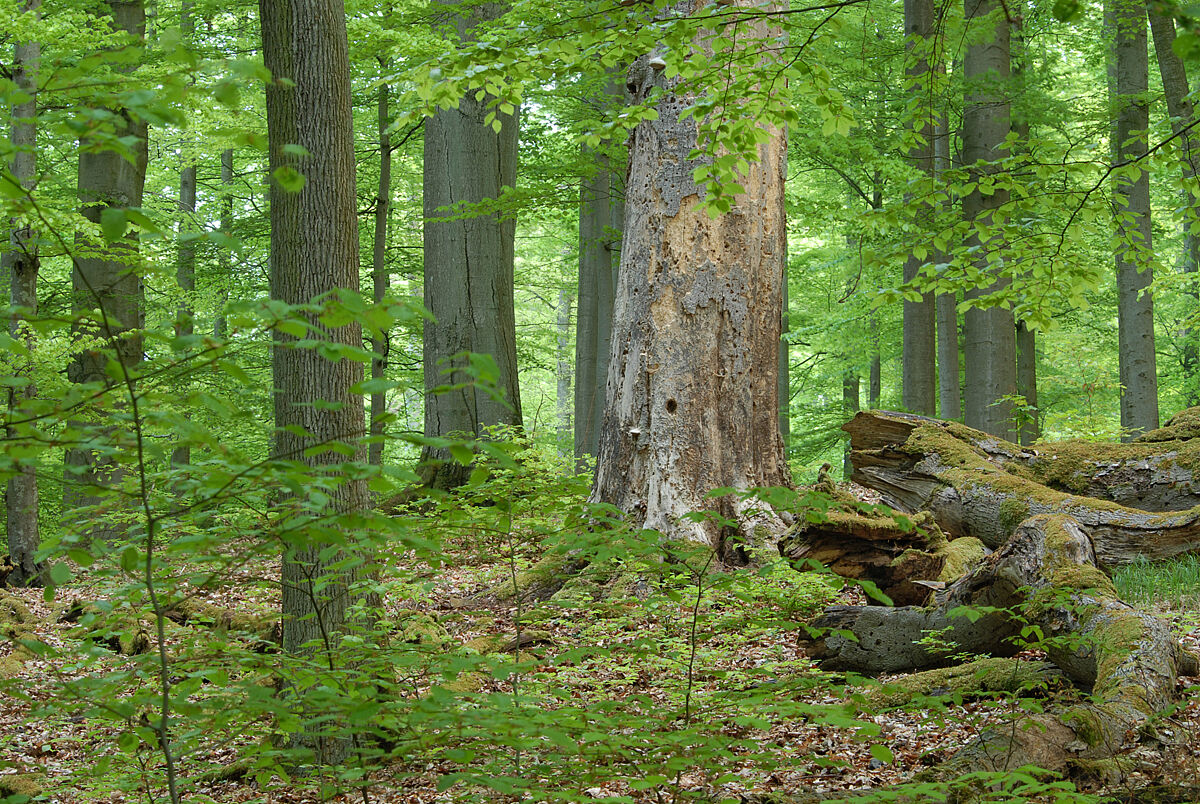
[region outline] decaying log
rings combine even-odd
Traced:
[[[1011,540],[973,571],[947,589],[933,608],[837,607],[811,624],[818,629],[832,629],[809,643],[810,653],[820,658],[822,667],[880,673],[919,669],[948,664],[955,652],[1010,655],[1025,644],[1016,639],[1026,625],[1036,626],[1045,637],[1037,643],[1072,682],[1092,695],[1088,701],[1050,715],[1031,716],[1027,723],[989,735],[960,752],[945,772],[1017,767],[1028,762],[1050,770],[1062,769],[1070,759],[1110,756],[1173,700],[1178,675],[1197,673],[1197,659],[1183,649],[1164,621],[1122,603],[1107,576],[1100,570],[1088,535],[1069,515],[1036,515],[1021,523]],[[983,610],[977,620],[954,612],[964,605]],[[936,645],[923,638],[936,632]]]
[[[974,536],[994,549],[1006,541],[1019,522],[1034,514],[1064,514],[1073,518],[1092,538],[1100,565],[1113,566],[1144,558],[1159,559],[1200,550],[1200,498],[1192,488],[1192,464],[1200,465],[1200,439],[1126,444],[1064,444],[1023,448],[959,424],[898,413],[873,411],[860,413],[843,428],[851,434],[853,480],[879,492],[885,503],[906,514],[928,510],[949,537]],[[1082,471],[1101,478],[1107,472],[1112,481],[1085,483],[1081,494],[1057,489],[1076,482]],[[1156,512],[1144,508],[1184,505],[1194,506],[1182,511]],[[1138,503],[1142,508],[1132,508],[1102,497],[1106,495]]]

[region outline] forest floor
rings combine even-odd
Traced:
[[[816,672],[797,644],[797,619],[831,602],[862,602],[861,590],[835,590],[788,569],[770,574],[743,573],[745,580],[722,588],[701,579],[699,600],[686,583],[632,580],[632,595],[587,607],[521,607],[519,611],[530,644],[517,655],[493,650],[491,672],[457,672],[471,683],[455,686],[465,704],[452,727],[461,737],[373,768],[354,789],[321,793],[316,782],[265,775],[226,781],[213,779],[213,769],[234,764],[246,747],[263,743],[269,717],[223,736],[200,734],[177,766],[187,802],[289,802],[330,801],[404,802],[529,800],[532,789],[561,800],[738,801],[757,793],[815,794],[823,799],[892,786],[947,758],[990,725],[1012,722],[1031,701],[1010,696],[961,698],[941,689],[909,706],[884,706],[855,679]],[[120,737],[135,723],[96,718],[86,695],[147,684],[150,677],[134,671],[138,658],[86,648],[76,625],[60,621],[70,602],[97,600],[112,588],[80,571],[80,579],[47,604],[41,590],[8,590],[29,608],[31,634],[51,647],[52,655],[4,664],[15,648],[10,640],[0,644],[0,786],[19,777],[35,781],[47,802],[166,801],[158,752]],[[448,550],[441,568],[416,568],[404,575],[405,594],[390,595],[386,603],[395,622],[425,625],[402,636],[428,655],[482,654],[515,636],[518,606],[481,594],[533,560],[536,550],[518,556],[464,541]],[[1152,784],[1200,786],[1200,679],[1181,678],[1181,705],[1158,726],[1161,740],[1125,751],[1126,771],[1120,779],[1077,781],[1079,790],[1121,797]],[[215,607],[266,615],[277,607],[277,592],[258,580],[278,577],[278,563],[259,559],[230,572],[218,587],[193,590]],[[1200,650],[1200,613],[1153,606],[1174,622],[1188,647]],[[445,666],[409,677],[414,701],[452,676]],[[167,652],[178,655],[196,641],[190,629],[171,628]],[[521,729],[542,729],[555,746],[531,751]],[[481,775],[440,792],[439,781],[474,767]],[[505,701],[532,701],[532,711],[512,703],[512,735],[504,736]],[[498,793],[513,779],[524,779],[526,792]],[[1017,792],[996,800],[1036,800],[1037,794]],[[89,686],[99,676],[116,687]],[[738,693],[747,697],[738,704],[722,703]],[[553,739],[559,722],[568,740]],[[512,674],[495,669],[517,661]]]

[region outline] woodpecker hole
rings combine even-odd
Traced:
[[[668,399],[665,406],[668,413],[675,413],[677,408],[676,400],[672,399]]]

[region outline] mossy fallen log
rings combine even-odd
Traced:
[[[1192,466],[1200,466],[1200,439],[1126,444],[1062,444],[1023,448],[960,424],[898,413],[871,411],[860,413],[842,428],[851,434],[853,480],[878,492],[885,503],[903,513],[928,511],[949,537],[973,536],[993,548],[1005,543],[1019,522],[1034,514],[1065,514],[1071,516],[1094,542],[1099,563],[1108,567],[1141,559],[1160,559],[1200,550],[1200,497],[1192,489]],[[1100,483],[1105,475],[1126,480]],[[1141,506],[1133,507],[1113,501],[1117,498]],[[1186,510],[1153,510],[1188,505]],[[1082,493],[1066,490],[1074,484]],[[1078,480],[1089,476],[1095,483]]]
[[[811,624],[818,629],[828,629],[822,637],[808,640],[810,652],[819,658],[823,667],[876,673],[928,668],[952,663],[961,652],[1008,656],[1034,642],[1088,698],[1050,714],[1024,716],[1020,724],[988,732],[931,775],[943,779],[978,770],[998,770],[1032,764],[1050,770],[1063,770],[1071,760],[1110,757],[1152,725],[1153,716],[1173,702],[1178,675],[1198,672],[1197,658],[1184,650],[1164,621],[1120,602],[1108,577],[1098,568],[1092,545],[1082,528],[1067,515],[1039,515],[1022,522],[1011,539],[969,574],[940,594],[937,605],[929,608],[839,607],[828,611]]]

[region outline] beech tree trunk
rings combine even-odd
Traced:
[[[975,190],[963,198],[963,217],[989,227],[1001,224],[995,214],[1008,200],[1008,191],[1000,186],[986,195],[977,187],[996,171],[996,163],[1008,155],[1003,147],[1010,130],[1009,99],[1005,91],[1010,75],[1009,26],[1005,17],[995,18],[997,0],[965,0],[965,14],[968,26],[995,25],[995,33],[989,40],[968,45],[964,62],[967,96],[963,116],[963,159],[977,186]],[[1001,400],[1016,394],[1015,324],[1011,310],[1004,307],[972,308],[964,314],[965,389],[965,416],[967,424],[1010,440],[1014,437],[1010,403]],[[973,234],[971,244],[980,247],[979,268],[994,279],[992,285],[967,292],[966,299],[973,299],[1001,290],[1007,280],[994,275],[992,253],[1005,247],[997,236],[984,240]]]
[[[1159,417],[1154,328],[1153,300],[1149,290],[1153,280],[1149,172],[1142,166],[1129,168],[1117,174],[1115,192],[1117,243],[1115,251],[1118,298],[1118,350],[1121,393],[1121,423],[1129,438],[1158,427]],[[1117,110],[1114,150],[1117,165],[1135,160],[1147,151],[1149,118],[1147,99],[1148,71],[1146,7],[1143,0],[1109,0],[1112,4],[1116,75],[1114,104]]]
[[[704,499],[710,489],[784,485],[790,482],[779,430],[778,377],[785,228],[783,198],[785,136],[775,129],[740,182],[746,191],[735,197],[733,209],[713,220],[701,205],[701,190],[692,179],[697,162],[687,157],[698,146],[695,122],[678,118],[691,99],[673,91],[678,83],[644,56],[633,63],[627,85],[639,103],[660,87],[658,120],[641,122],[631,137],[624,234],[616,300],[606,408],[592,501],[614,504],[637,525],[715,548],[728,559],[742,546],[762,541],[754,525],[779,533],[783,524],[771,517],[749,513],[756,506],[730,495],[716,500]],[[683,520],[685,513],[715,508],[736,527]],[[754,43],[769,35],[765,21],[747,22],[739,35]]]
[[[856,371],[850,370],[843,373],[842,394],[842,410],[847,419],[851,418],[861,410],[860,398],[861,394],[859,377]],[[843,480],[849,480],[853,472],[853,465],[851,459],[851,444],[848,440],[845,445],[843,461]]]
[[[1038,409],[1037,380],[1036,333],[1028,327],[1024,321],[1018,321],[1016,325],[1015,343],[1016,349],[1016,372],[1017,392],[1025,401],[1026,410],[1019,416],[1018,438],[1021,445],[1030,445],[1035,443],[1040,436],[1040,413]]]
[[[424,184],[424,302],[436,320],[424,326],[425,436],[481,437],[491,425],[521,426],[522,420],[517,374],[513,280],[515,220],[511,215],[479,208],[500,199],[503,189],[516,184],[518,112],[497,115],[502,125],[499,134],[484,122],[492,98],[476,100],[473,92],[464,97],[457,108],[440,111],[425,121]],[[453,461],[444,449],[423,450],[424,482],[433,488],[451,488],[465,483],[469,468]],[[462,356],[466,353],[486,355],[494,361],[497,377],[487,377]],[[458,17],[453,22],[459,37],[467,37],[474,20]],[[502,7],[491,4],[477,7],[475,14],[495,16]],[[484,390],[476,382],[494,387]]]
[[[25,342],[31,359],[14,368],[14,374],[26,382],[25,386],[10,385],[8,392],[9,426],[6,430],[7,437],[13,444],[22,438],[20,422],[31,418],[24,405],[36,396],[32,359],[35,343],[33,331],[22,323],[36,319],[38,307],[37,288],[40,260],[34,230],[28,220],[13,219],[8,249],[3,257],[3,266],[11,281],[11,305],[24,311],[13,316],[9,323],[11,337]],[[35,466],[18,461],[15,475],[8,480],[6,491],[7,543],[9,557],[13,567],[6,580],[9,586],[37,586],[42,584],[43,565],[35,559],[40,542],[38,519],[38,485]],[[10,140],[15,153],[9,167],[12,175],[26,191],[32,191],[36,180],[37,76],[40,59],[40,42],[21,42],[14,45],[12,79],[15,87],[29,99],[13,107]],[[27,0],[25,11],[36,11],[40,6],[40,0]]]
[[[597,163],[596,172],[582,178],[580,195],[578,291],[575,352],[574,403],[574,453],[577,461],[598,454],[600,431],[603,419],[611,341],[613,305],[623,212],[621,178],[611,163],[611,157],[605,149],[590,149],[584,146],[585,165],[590,155]],[[608,82],[603,100],[608,103],[618,103],[622,95],[620,81]]]
[[[377,122],[380,151],[380,172],[376,198],[372,255],[372,276],[373,298],[376,304],[382,303],[389,286],[389,275],[386,258],[388,219],[390,211],[392,153],[389,129],[391,122],[389,111],[389,86],[381,83],[378,91]],[[372,465],[381,466],[384,446],[385,417],[387,413],[386,391],[372,391],[370,398],[369,461]],[[371,365],[371,379],[377,381],[385,379],[388,365],[389,339],[387,331],[372,339],[371,348],[374,355]]]
[[[1183,222],[1184,247],[1181,262],[1181,271],[1192,275],[1186,290],[1195,299],[1200,300],[1200,292],[1196,285],[1195,276],[1200,266],[1200,236],[1190,231],[1200,218],[1200,200],[1192,186],[1200,167],[1200,143],[1191,128],[1195,121],[1194,107],[1190,97],[1189,82],[1182,59],[1174,51],[1173,44],[1176,37],[1176,25],[1174,17],[1155,12],[1155,6],[1147,5],[1149,21],[1172,131],[1176,133],[1184,188],[1185,211]],[[1185,380],[1184,393],[1189,405],[1200,404],[1200,348],[1193,326],[1182,327],[1179,335],[1181,339],[1180,358]]]
[[[227,241],[218,249],[217,272],[219,283],[213,329],[214,336],[218,339],[225,339],[226,333],[225,305],[228,300],[228,283],[232,276],[232,248]],[[219,224],[221,233],[227,238],[232,238],[234,226],[233,182],[233,149],[224,149],[220,156],[221,196],[221,216]]]
[[[937,408],[937,380],[935,306],[933,292],[926,292],[920,301],[904,301],[903,308],[902,384],[902,404],[906,410],[926,415],[934,415]],[[914,168],[924,173],[932,180],[935,175],[934,149],[935,129],[932,105],[934,100],[931,63],[926,52],[934,25],[934,13],[932,0],[905,0],[904,7],[906,46],[909,52],[907,71],[919,116],[918,133],[919,139],[909,151],[908,158]],[[906,283],[914,281],[925,261],[911,254],[904,264],[903,278]],[[923,221],[929,217],[929,209],[919,215]]]
[[[178,211],[179,215],[176,280],[182,297],[176,312],[175,337],[191,336],[194,332],[194,301],[196,258],[196,240],[183,238],[195,230],[197,184],[197,165],[190,159],[180,170]],[[192,0],[184,0],[181,4],[181,33],[184,44],[189,47],[193,45],[195,25]],[[185,444],[174,447],[170,461],[174,466],[185,466],[190,463],[190,447]]]
[[[260,0],[264,63],[275,79],[266,85],[271,174],[271,296],[289,304],[307,304],[339,288],[359,290],[358,237],[349,59],[344,7],[340,0]],[[361,475],[347,477],[342,467],[348,456],[337,450],[311,454],[307,449],[322,442],[349,445],[353,460],[365,460],[363,402],[351,389],[364,378],[361,364],[347,359],[329,360],[313,348],[300,348],[293,337],[276,332],[273,362],[276,457],[301,462],[317,477],[337,476],[337,481],[323,485],[332,513],[363,510],[368,503],[367,483]],[[344,556],[328,542],[312,540],[286,550],[282,570],[283,650],[293,654],[320,654],[321,663],[335,661],[338,640],[321,642],[344,629],[357,571],[336,565]],[[350,745],[337,724],[307,722],[304,733],[293,735],[293,745],[311,749],[319,763],[338,763],[346,758]],[[362,346],[361,326],[355,323],[336,329],[325,328],[310,317],[310,337],[356,347]],[[300,190],[283,186],[279,180],[295,170],[306,178]],[[284,149],[290,145],[301,145],[307,157]]]
[[[109,386],[115,382],[105,370],[110,356],[128,373],[142,361],[143,346],[144,291],[136,236],[131,234],[115,243],[103,245],[83,236],[77,237],[72,273],[73,312],[77,317],[96,310],[102,323],[94,324],[77,321],[73,330],[81,338],[100,337],[105,343],[105,349],[87,349],[74,354],[67,365],[67,375],[71,382]],[[78,165],[78,189],[82,204],[81,215],[99,225],[106,211],[142,206],[147,159],[147,123],[134,119],[126,110],[116,109],[116,134],[127,143],[128,153],[100,149],[91,138],[81,138]],[[69,448],[65,454],[64,511],[96,504],[122,482],[123,470],[98,456],[92,448]],[[145,38],[145,11],[141,0],[131,2],[109,1],[113,30],[124,31],[137,42]],[[86,528],[91,538],[116,539],[124,530],[101,517],[89,516]],[[121,433],[103,423],[76,423],[89,431],[91,440],[119,439]],[[124,387],[114,393],[125,394]]]

